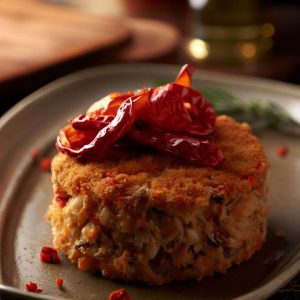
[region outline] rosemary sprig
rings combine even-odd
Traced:
[[[204,94],[214,107],[218,115],[219,114],[226,114],[231,116],[238,121],[243,121],[249,123],[255,131],[268,128],[281,130],[293,134],[300,135],[300,124],[290,116],[288,112],[284,110],[281,106],[273,102],[260,99],[251,99],[246,101],[236,96],[225,90],[214,87],[203,87],[199,90]]]

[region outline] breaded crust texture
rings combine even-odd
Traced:
[[[152,151],[136,154],[117,151],[103,161],[81,162],[60,153],[56,155],[52,163],[52,177],[55,196],[47,214],[51,224],[54,238],[54,246],[66,254],[73,263],[81,270],[100,271],[103,277],[128,281],[141,281],[151,285],[160,285],[174,280],[201,279],[217,272],[224,273],[231,266],[247,260],[261,247],[266,235],[267,208],[266,193],[267,158],[258,139],[251,134],[249,126],[245,123],[241,124],[226,116],[218,116],[216,124],[216,131],[208,138],[222,149],[226,160],[217,168],[196,166],[168,155]]]

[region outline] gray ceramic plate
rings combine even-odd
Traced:
[[[0,179],[0,288],[2,295],[10,295],[14,297],[24,297],[24,295],[41,298],[54,299],[58,297],[76,299],[106,299],[111,291],[123,287],[129,292],[133,300],[162,299],[229,299],[233,298],[244,299],[265,299],[286,283],[300,271],[300,261],[298,245],[300,240],[300,138],[283,135],[279,133],[267,132],[263,134],[262,139],[272,167],[269,175],[271,211],[268,239],[261,251],[248,261],[229,270],[227,274],[205,279],[200,282],[190,282],[171,284],[160,287],[149,287],[141,285],[110,281],[90,274],[80,272],[63,257],[61,265],[49,265],[41,263],[39,259],[39,251],[42,246],[51,244],[50,227],[43,217],[52,198],[50,174],[40,171],[30,155],[32,150],[38,148],[45,154],[53,155],[55,150],[53,144],[58,131],[65,123],[67,119],[85,110],[93,101],[113,91],[123,91],[152,85],[154,80],[172,81],[180,68],[175,66],[153,65],[120,65],[97,68],[74,74],[52,83],[33,94],[9,111],[0,121],[0,164],[1,168]],[[276,82],[204,72],[195,73],[194,82],[198,85],[223,87],[237,95],[247,98],[257,97],[279,102],[296,117],[300,118],[300,88]],[[25,293],[24,285],[28,280],[36,281],[44,290],[42,294]],[[287,144],[291,150],[286,158],[279,158],[276,154],[276,147]],[[276,239],[272,234],[278,229],[283,229],[287,238]],[[57,277],[64,277],[64,289],[59,289],[54,282]],[[279,258],[272,267],[262,263],[270,257]]]

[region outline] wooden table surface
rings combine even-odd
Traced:
[[[25,77],[32,73],[46,69],[47,67],[57,65],[63,62],[69,61],[85,55],[97,52],[98,54],[102,51],[107,50],[129,39],[130,33],[127,27],[123,25],[122,21],[116,17],[104,16],[100,17],[92,16],[74,9],[66,8],[62,6],[45,4],[39,1],[31,0],[0,0],[0,7],[0,84],[13,80],[18,77]]]

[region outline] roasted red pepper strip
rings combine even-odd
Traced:
[[[110,94],[92,105],[88,112],[75,118],[71,123],[61,130],[57,139],[57,146],[58,150],[71,156],[81,158],[102,157],[110,146],[125,135],[129,136],[136,141],[158,148],[159,150],[175,154],[202,165],[215,166],[222,162],[223,156],[220,149],[203,138],[213,132],[215,124],[216,115],[214,110],[202,94],[190,88],[192,74],[195,68],[186,64],[181,70],[175,82],[156,88],[142,89],[134,92]],[[144,135],[133,128],[136,122],[145,124],[148,131]],[[156,139],[160,139],[160,144],[156,143]]]
[[[98,131],[94,131],[94,126],[92,131],[80,131],[82,138],[81,140],[77,140],[76,137],[78,130],[76,131],[71,125],[67,125],[60,133],[57,140],[57,146],[60,151],[67,154],[71,156],[82,157],[86,154],[89,156],[95,155],[101,157],[107,148],[114,142],[124,135],[131,127],[133,123],[134,119],[132,113],[132,100],[133,99],[129,98],[123,102],[119,108],[117,114],[109,124]]]
[[[126,93],[112,93],[94,103],[88,110],[88,114],[89,113],[91,118],[97,117],[100,115],[115,115],[117,112],[120,106],[124,101],[138,93],[128,92]]]
[[[204,166],[208,166],[213,167],[219,165],[220,161],[224,161],[224,156],[218,147],[212,144],[207,140],[196,139],[191,137],[188,137],[171,133],[165,133],[160,130],[156,128],[144,128],[140,130],[134,129],[130,130],[129,135],[132,139],[142,144],[149,145],[161,151],[170,153],[174,155],[179,156],[197,164]]]
[[[215,111],[202,94],[190,88],[191,80],[191,76],[195,68],[186,64],[181,70],[175,82],[161,87],[149,89],[142,89],[133,94],[130,92],[122,94],[112,94],[103,98],[91,106],[88,112],[89,116],[89,120],[96,119],[101,115],[115,114],[117,109],[124,99],[133,95],[135,120],[139,120],[163,129],[179,131],[189,135],[201,136],[210,134],[214,128],[216,116]]]
[[[189,87],[191,86],[192,78],[192,74],[194,73],[195,69],[195,67],[190,65],[187,65],[187,64],[183,66],[178,75],[175,81],[175,83],[176,83],[183,86]]]
[[[182,86],[177,84],[172,83],[165,86],[154,89],[153,90],[150,97],[150,102],[151,108],[148,113],[144,115],[143,119],[138,117],[147,123],[163,129],[180,132],[188,135],[201,136],[207,135],[213,132],[215,124],[216,114],[214,110],[204,97],[203,95],[191,88]]]
[[[88,131],[93,130],[98,131],[107,126],[111,123],[114,118],[114,115],[108,115],[93,117],[91,115],[87,114],[82,114],[72,120],[71,124],[74,129],[79,130]]]

